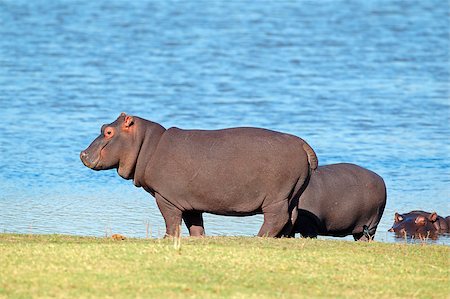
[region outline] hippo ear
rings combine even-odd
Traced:
[[[431,222],[435,222],[436,221],[438,216],[436,212],[433,212],[428,218]]]
[[[399,214],[396,212],[394,218],[394,222],[399,222],[403,221],[403,216]]]
[[[134,124],[134,118],[131,116],[125,116],[124,124],[123,122],[124,127],[128,128]]]
[[[426,218],[424,216],[420,215],[416,217],[415,222],[416,225],[423,226],[426,224]]]

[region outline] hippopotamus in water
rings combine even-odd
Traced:
[[[299,233],[305,237],[315,237],[321,235],[341,237],[352,234],[355,240],[369,240],[373,238],[386,204],[386,188],[383,179],[374,172],[353,164],[342,163],[323,166],[318,167],[310,176],[308,185],[300,197],[298,204],[298,217],[294,229],[294,233]]]
[[[301,190],[310,174],[317,166],[317,158],[311,147],[301,138],[291,135],[264,129],[246,127],[217,130],[184,130],[177,128],[166,129],[158,123],[122,113],[113,123],[102,126],[100,135],[79,155],[84,165],[94,170],[104,170],[116,168],[119,175],[125,179],[132,179],[136,187],[142,187],[154,196],[166,224],[166,235],[174,236],[183,217],[191,235],[204,235],[201,212],[225,215],[246,216],[260,213],[264,214],[264,221],[257,236],[279,237],[291,229],[296,217],[296,207]]]
[[[427,238],[436,239],[439,234],[450,233],[450,216],[448,216],[444,219],[435,212],[431,213],[419,210],[415,210],[404,214],[395,213],[393,226],[389,230],[390,232],[394,232],[397,237],[403,237],[408,236],[422,239]]]

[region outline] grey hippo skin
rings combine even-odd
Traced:
[[[386,202],[386,188],[383,179],[374,172],[353,164],[342,163],[323,166],[318,167],[311,175],[307,187],[300,197],[298,207],[298,217],[294,229],[304,237],[315,237],[321,235],[341,237],[352,234],[355,240],[369,240],[373,237],[384,210]]]
[[[450,233],[450,215],[445,218],[440,216],[435,212],[431,212],[433,213],[417,210],[402,214],[395,213],[393,226],[389,230],[390,232],[394,232],[396,236],[401,238],[407,236],[421,239],[426,238],[437,239],[439,234]]]
[[[132,179],[136,187],[142,187],[154,196],[166,224],[166,235],[174,236],[183,218],[192,236],[204,235],[202,212],[224,215],[244,216],[264,213],[264,222],[257,236],[279,237],[291,231],[296,215],[296,208],[301,190],[313,169],[317,168],[317,158],[311,147],[302,139],[292,135],[256,128],[234,128],[219,130],[184,130],[177,128],[166,129],[157,123],[122,113],[113,123],[102,126],[101,133],[80,156],[83,163],[88,167],[95,170],[117,169],[118,174],[125,179]]]

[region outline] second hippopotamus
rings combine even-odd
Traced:
[[[352,234],[355,240],[369,240],[373,238],[386,204],[386,187],[383,179],[374,172],[353,164],[343,163],[320,166],[311,174],[308,185],[300,197],[298,207],[298,217],[294,229],[304,237],[314,237],[320,235],[341,237]]]

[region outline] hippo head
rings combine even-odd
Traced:
[[[409,213],[401,215],[402,214],[395,213],[393,226],[389,230],[390,232],[394,232],[397,237],[403,237],[408,236],[422,239],[427,238],[436,239],[439,228],[436,222],[438,216],[435,212],[429,213],[418,211],[414,211]]]
[[[102,126],[100,135],[91,143],[87,149],[81,152],[80,158],[84,165],[94,170],[104,170],[116,168],[120,176],[126,179],[133,178],[135,166],[142,140],[137,138],[135,121],[134,117],[122,113],[115,121],[110,124],[106,124]]]

